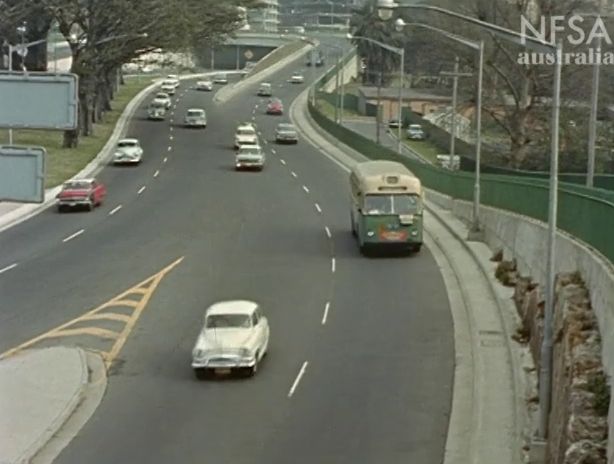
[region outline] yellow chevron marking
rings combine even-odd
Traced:
[[[53,329],[29,340],[1,354],[0,359],[11,356],[22,350],[29,348],[45,339],[65,337],[79,335],[92,335],[106,339],[112,339],[116,341],[108,352],[97,350],[103,358],[108,369],[119,353],[136,323],[162,279],[185,258],[181,257],[158,272],[108,301],[88,312]],[[106,319],[125,322],[124,328],[119,332],[93,326],[81,327],[73,327],[77,324],[86,321]],[[121,306],[133,308],[131,316],[104,311],[110,307],[118,307]],[[139,300],[126,299],[130,295],[142,295]]]

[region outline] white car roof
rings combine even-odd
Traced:
[[[225,314],[252,314],[258,306],[255,302],[247,300],[233,300],[220,302],[215,303],[207,308],[206,315]]]
[[[200,108],[190,108],[186,111],[189,112],[199,112],[204,113],[205,111],[204,109]]]
[[[127,138],[123,139],[121,139],[118,141],[118,145],[120,143],[132,143],[137,144],[139,143],[138,139],[134,138]]]
[[[178,79],[178,75],[172,74],[171,74],[167,75],[168,80],[169,79],[173,79],[176,80]]]
[[[244,151],[256,150],[260,150],[262,149],[260,145],[258,144],[244,144],[239,148],[239,152]]]

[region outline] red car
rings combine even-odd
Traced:
[[[71,180],[64,183],[61,190],[57,195],[57,206],[59,213],[68,208],[85,207],[90,211],[95,207],[101,204],[107,192],[103,184],[92,178],[93,179],[81,179]]]
[[[272,115],[282,115],[283,113],[283,105],[281,101],[279,100],[270,100],[267,106],[266,113]]]

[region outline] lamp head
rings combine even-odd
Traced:
[[[406,25],[405,21],[401,18],[397,18],[395,21],[395,28],[397,32],[401,32],[404,28]]]
[[[352,34],[348,32],[346,35],[346,37],[349,41],[350,40],[354,37],[353,36]]]

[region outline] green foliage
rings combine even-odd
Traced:
[[[610,402],[610,389],[606,377],[602,371],[601,373],[596,374],[589,378],[587,389],[594,394],[593,401],[593,406],[597,414],[605,418],[608,414]]]

